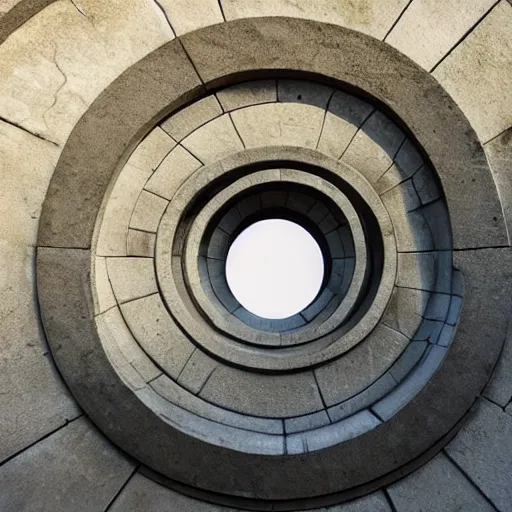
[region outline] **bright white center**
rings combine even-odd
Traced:
[[[304,228],[292,222],[280,219],[271,219],[258,222],[250,226],[239,235],[230,247],[226,263],[226,275],[228,284],[233,294],[240,304],[254,314],[264,318],[275,319],[287,318],[301,311],[313,301],[320,290],[324,273],[324,265],[321,251],[315,240]]]

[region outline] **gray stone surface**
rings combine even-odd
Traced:
[[[0,468],[0,509],[5,512],[32,511],[64,512],[70,510],[88,512],[95,510],[104,510],[131,475],[135,464],[129,460],[116,448],[86,419],[79,418],[23,452]]]
[[[431,291],[435,290],[436,276],[436,264],[438,255],[434,252],[428,252],[424,253],[398,253],[397,284],[400,287],[411,288],[420,290]]]
[[[168,201],[152,193],[142,190],[132,213],[130,221],[130,228],[150,232],[156,233],[160,219],[168,204]]]
[[[427,464],[407,477],[392,485],[387,489],[390,497],[397,511],[434,512],[462,511],[467,512],[494,512],[495,508],[488,502],[467,478],[442,452]]]
[[[496,403],[503,407],[505,407],[512,398],[512,323],[509,327],[507,335],[504,341],[502,352],[489,382],[484,391],[484,395]]]
[[[306,372],[278,376],[255,374],[241,371],[237,369],[221,365],[212,374],[200,393],[200,397],[221,406],[247,414],[258,416],[281,418],[315,412],[323,408],[321,397],[312,372]]]
[[[301,80],[291,80],[281,79],[277,81],[277,86],[278,102],[284,102],[301,103],[313,105],[325,110],[327,107],[328,103],[334,92],[332,88],[313,82]]]
[[[446,448],[447,453],[491,501],[498,510],[506,512],[512,510],[512,488],[511,484],[512,464],[512,417],[504,412],[501,408],[484,399],[479,399],[473,409],[475,416],[463,426],[457,436]]]
[[[178,378],[178,383],[190,391],[195,394],[199,393],[209,377],[218,365],[218,362],[210,357],[200,350],[196,349],[188,360],[186,364],[183,368]]]
[[[275,80],[262,80],[260,81],[252,81],[239,84],[217,91],[216,95],[223,108],[226,112],[252,105],[264,103],[268,103],[277,101],[277,86]]]
[[[396,382],[401,382],[414,368],[423,355],[428,345],[426,341],[412,341],[398,359],[389,370],[390,374]]]
[[[330,423],[329,417],[326,411],[319,411],[318,413],[314,413],[309,415],[301,416],[294,418],[284,420],[285,430],[286,434],[293,434],[293,433],[305,431],[321,427]]]

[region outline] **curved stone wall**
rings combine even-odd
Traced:
[[[512,6],[506,1],[443,4],[425,0],[378,2],[159,1],[101,2],[96,0],[43,2],[20,0],[0,13],[0,123],[3,189],[1,344],[4,366],[0,408],[6,420],[0,424],[0,509],[15,510],[300,510],[326,507],[330,510],[511,510],[512,438],[511,342],[507,338],[511,299],[509,220],[512,106],[504,88],[512,78]],[[227,285],[224,262],[232,240],[249,225],[267,218],[289,219],[305,228],[321,247],[325,270],[321,291],[310,306],[286,320],[264,320],[240,306]],[[63,492],[50,491],[58,479]]]

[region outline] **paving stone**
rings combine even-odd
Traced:
[[[202,398],[223,407],[243,413],[259,416],[280,418],[317,412],[324,407],[312,372],[307,372],[275,376],[271,375],[256,374],[221,365],[212,374],[200,394]]]
[[[117,304],[110,282],[108,275],[106,263],[106,258],[102,257],[96,257],[95,260],[93,282],[93,295],[95,314],[101,313],[109,309]]]
[[[512,127],[498,137],[486,144],[484,148],[492,169],[494,180],[498,189],[510,240],[512,237],[512,176],[510,172],[510,167],[512,160]]]
[[[271,0],[221,0],[225,15],[227,20],[250,17],[271,16],[283,16],[304,18],[344,26],[373,36],[382,39],[386,34],[407,4],[406,0],[391,0],[385,7],[376,0],[371,0],[360,6],[348,0],[308,0],[298,3],[293,0],[283,0],[277,3]]]
[[[504,408],[512,398],[512,373],[510,369],[512,368],[512,324],[510,324],[500,357],[495,367],[491,378],[483,393],[487,397]]]
[[[290,80],[282,79],[277,82],[278,101],[284,103],[288,102],[295,103],[300,103],[312,105],[324,110],[326,110],[329,100],[335,91],[331,88],[314,82],[310,82],[303,80]]]
[[[389,370],[389,373],[397,383],[402,381],[416,365],[423,355],[428,345],[426,341],[414,341],[408,344],[405,350]]]
[[[213,505],[187,497],[181,494],[174,492],[169,489],[138,473],[136,473],[130,480],[113,503],[109,510],[111,512],[139,512],[142,510],[149,512],[235,512],[234,509]]]
[[[353,96],[337,90],[332,97],[325,117],[323,129],[319,140],[317,149],[330,156],[336,159],[340,158],[352,140],[358,129],[368,117],[373,110],[373,107],[367,103]]]
[[[381,197],[388,210],[393,211],[393,207],[403,209],[404,212],[409,212],[417,208],[421,205],[420,199],[414,185],[412,180],[409,179],[401,183],[401,184],[382,194]]]
[[[130,228],[156,233],[161,218],[168,204],[168,201],[152,193],[143,190],[140,194],[132,214],[130,222]]]
[[[263,103],[277,102],[277,87],[276,80],[253,80],[255,81],[245,82],[217,91],[216,95],[225,112],[245,107]]]
[[[130,164],[140,169],[154,171],[160,165],[163,160],[176,145],[175,141],[159,127],[156,127],[139,143],[129,159]]]
[[[451,343],[454,337],[455,333],[455,327],[445,323],[438,339],[437,344],[441,346],[448,347]]]
[[[290,435],[286,437],[286,452],[291,455],[318,450],[340,443],[361,435],[377,426],[381,423],[379,419],[369,411],[365,410],[355,414],[334,425],[330,425],[306,432]]]
[[[428,319],[440,321],[444,323],[446,321],[449,310],[450,309],[451,297],[450,295],[437,293],[431,293],[429,300],[428,305],[423,316]]]
[[[335,423],[360,411],[367,408],[386,394],[396,386],[396,382],[391,373],[387,372],[363,391],[351,398],[339,404],[329,408],[327,411],[331,422]]]
[[[146,383],[147,382],[157,377],[162,373],[148,357],[138,344],[126,324],[120,312],[119,308],[115,307],[100,315],[95,318],[99,333],[103,343],[115,344],[118,348],[128,363],[132,365]]]
[[[506,511],[511,510],[512,498],[512,488],[510,484],[510,476],[512,472],[512,417],[504,412],[501,408],[484,399],[480,399],[473,408],[475,415],[470,421],[466,422],[456,437],[446,448],[447,453],[490,500],[498,510]]]
[[[150,258],[154,256],[156,238],[156,234],[130,229],[128,230],[127,245],[127,256],[133,256],[146,257]]]
[[[223,158],[232,154],[243,150],[244,146],[235,128],[230,114],[224,114],[199,128],[192,133],[182,141],[182,145],[204,164],[213,163]]]
[[[386,116],[382,113],[376,110],[363,124],[346,150],[341,159],[344,162],[352,166],[362,174],[373,184],[390,168],[399,149],[404,140],[404,135],[400,129]]]
[[[450,306],[446,322],[451,325],[456,325],[459,319],[462,306],[462,298],[457,296],[451,296]]]
[[[435,249],[437,250],[444,251],[451,250],[453,246],[453,242],[450,218],[446,205],[446,202],[443,198],[422,207],[421,212],[429,227],[432,237]]]
[[[94,100],[116,77],[133,64],[174,37],[163,16],[145,0],[129,0],[123,4],[123,16],[119,16],[118,6],[98,1],[83,2],[83,16],[72,3],[61,1],[53,3],[31,18],[5,41],[0,48],[0,116],[59,144],[64,144],[73,127]]]
[[[224,18],[217,0],[159,0],[159,3],[164,10],[177,36],[210,25],[223,22]]]
[[[398,512],[404,512],[413,510],[417,512],[442,512],[459,510],[466,512],[494,512],[494,507],[488,503],[482,495],[460,470],[442,453],[407,477],[388,487],[388,492],[393,504]]]
[[[155,361],[173,378],[177,378],[188,360],[196,348],[183,334],[178,328],[166,310],[159,295],[155,294],[144,298],[123,304],[121,308],[126,322],[139,344],[151,358]]]
[[[414,337],[414,341],[425,341],[432,344],[437,344],[445,325],[444,323],[440,321],[424,319],[421,324],[417,332]]]
[[[383,317],[382,322],[386,325],[402,333],[411,340],[422,321],[422,317],[428,304],[429,297],[429,293],[424,291],[413,289],[395,287],[388,305]]]
[[[512,40],[509,36],[512,29],[512,5],[501,0],[463,42],[434,70],[433,75],[455,100],[467,116],[482,142],[488,141],[512,125],[512,96],[502,93],[512,79],[512,67],[509,62],[512,51]]]
[[[374,329],[364,342],[360,344],[340,358],[315,370],[315,374],[325,402],[327,406],[335,405],[360,393],[380,377],[393,363],[403,351],[409,342],[405,336],[381,324]],[[336,386],[331,385],[336,381]]]
[[[170,135],[174,139],[179,142],[195,130],[222,114],[222,109],[217,99],[214,95],[210,95],[200,100],[195,102],[170,116],[165,122],[161,124],[162,129]]]
[[[157,292],[157,287],[153,260],[148,258],[107,258],[107,267],[108,273],[114,294],[119,304]]]
[[[233,120],[247,149],[266,146],[297,146],[315,149],[320,133],[324,116],[324,110],[314,106],[298,103],[271,103],[262,105],[257,105],[234,111],[232,114]]]
[[[423,166],[415,173],[412,179],[416,190],[422,204],[427,204],[433,202],[441,197],[441,193],[439,188],[433,170],[426,166]]]
[[[318,413],[314,413],[309,415],[301,416],[294,418],[287,419],[284,421],[286,434],[291,434],[321,427],[330,423],[329,417],[326,411],[319,411]]]
[[[448,51],[452,49],[478,21],[493,4],[495,0],[479,0],[469,3],[462,0],[440,3],[435,0],[417,0],[409,5],[391,32],[386,38],[386,42],[400,50],[428,71],[434,67]]]
[[[115,447],[86,419],[79,418],[23,452],[0,468],[0,507],[4,512],[31,511],[78,511],[104,510],[129,478],[134,465]],[[54,483],[58,481],[58,492]]]
[[[450,294],[452,290],[453,267],[454,267],[452,251],[437,251],[436,256],[436,274],[435,291],[441,293]]]
[[[145,185],[145,189],[166,199],[171,200],[177,190],[182,183],[187,178],[201,166],[201,162],[194,157],[191,153],[181,146],[178,146],[171,151]]]
[[[434,242],[430,228],[421,210],[412,211],[407,213],[401,200],[391,202],[385,199],[385,204],[392,220],[397,244],[398,252],[431,251],[435,250]]]
[[[152,173],[151,169],[142,170],[128,163],[127,163],[122,170],[114,185],[104,209],[103,216],[96,246],[96,254],[99,256],[126,256],[126,240],[131,216],[136,204],[142,188]]]
[[[435,290],[436,276],[436,269],[437,257],[436,253],[430,252],[425,253],[398,253],[397,262],[397,285],[401,287],[410,288],[421,290],[431,291]]]
[[[377,414],[383,421],[387,421],[408,403],[425,385],[433,374],[438,368],[446,353],[446,347],[432,346],[426,351],[424,356],[420,361],[414,371],[384,398],[372,406],[371,410]]]
[[[181,371],[177,382],[190,391],[195,394],[199,393],[206,381],[217,366],[218,362],[210,357],[200,350],[196,349]]]

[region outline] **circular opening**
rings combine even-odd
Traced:
[[[320,248],[311,234],[298,224],[283,219],[270,219],[254,223],[242,232],[235,240],[229,250],[226,263],[226,276],[228,284],[234,296],[242,306],[255,315],[269,319],[283,319],[298,313],[308,306],[316,297],[322,284],[324,273],[324,263]]]

